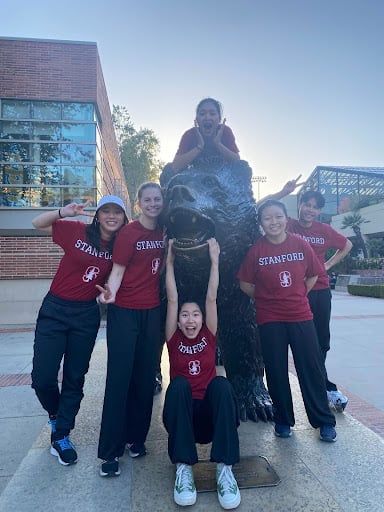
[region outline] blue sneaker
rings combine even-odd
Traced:
[[[275,435],[278,437],[286,438],[291,437],[292,433],[291,431],[291,427],[289,425],[281,424],[275,424],[274,431]]]
[[[331,425],[322,425],[320,428],[320,440],[327,442],[335,442],[337,438],[337,436],[335,428]]]
[[[50,453],[58,458],[59,463],[63,465],[68,465],[73,464],[77,462],[77,455],[74,444],[70,441],[69,435],[53,442],[51,446]]]

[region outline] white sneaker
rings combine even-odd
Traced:
[[[327,394],[328,400],[331,406],[338,412],[342,412],[345,408],[348,402],[348,398],[341,392],[338,390],[334,391],[327,391]]]
[[[175,503],[181,506],[186,506],[195,504],[197,496],[196,489],[194,481],[193,471],[192,466],[186,464],[178,463],[177,466],[175,482],[174,489],[174,499]]]
[[[219,463],[217,466],[217,490],[219,502],[222,507],[227,510],[237,508],[241,502],[241,498],[240,493],[237,482],[233,474],[232,470],[232,466]]]

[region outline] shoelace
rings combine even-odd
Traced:
[[[227,492],[231,492],[233,493],[235,488],[237,485],[235,480],[230,466],[224,465],[220,472],[217,480],[220,487],[220,490],[222,494],[229,493]]]
[[[193,481],[191,469],[185,464],[181,464],[177,469],[176,474],[178,487],[182,489],[188,488],[189,490],[193,490],[194,488],[194,483]]]
[[[69,436],[67,436],[62,439],[56,441],[56,442],[60,447],[63,451],[67,449],[74,449],[74,445],[72,443],[69,438]]]

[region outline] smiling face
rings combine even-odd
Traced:
[[[163,208],[163,196],[161,190],[158,186],[148,186],[143,188],[140,194],[140,198],[138,200],[138,205],[142,213],[141,215],[149,221],[156,221],[160,214]]]
[[[317,218],[321,212],[321,208],[319,207],[315,198],[312,198],[304,202],[300,203],[299,210],[299,222],[302,226],[306,227],[310,227]]]
[[[265,237],[273,243],[280,243],[284,241],[286,237],[286,228],[288,219],[284,211],[280,206],[276,205],[272,205],[264,208],[260,215],[260,223],[265,233]]]
[[[100,232],[102,240],[110,240],[117,231],[124,225],[125,221],[125,214],[122,208],[112,203],[107,203],[98,209],[97,214],[97,218],[99,222]]]
[[[217,106],[212,102],[208,100],[199,105],[196,114],[196,120],[198,124],[200,132],[203,136],[208,138],[216,136],[218,126],[221,120],[220,116],[220,112],[217,110]]]
[[[178,326],[187,339],[192,339],[196,338],[202,327],[203,323],[203,315],[201,310],[197,303],[189,302],[185,303],[181,306],[178,318]]]

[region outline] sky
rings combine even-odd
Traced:
[[[191,0],[70,0],[54,3],[50,0],[0,0],[1,12],[0,37],[10,37],[86,41],[97,43],[110,104],[126,106],[136,128],[152,128],[160,142],[160,158],[165,162],[172,161],[182,133],[193,125],[197,102],[208,96],[218,99],[223,105],[227,125],[233,129],[242,159],[247,160],[256,176],[266,177],[266,182],[258,185],[261,197],[279,189],[289,180],[301,174],[305,180],[318,165],[358,166],[384,166],[383,144],[384,126],[384,2],[380,0]]]

